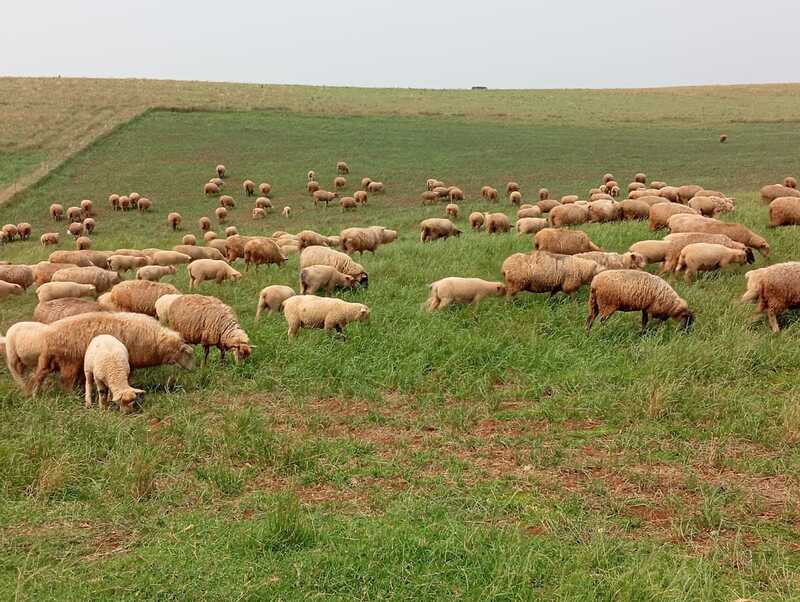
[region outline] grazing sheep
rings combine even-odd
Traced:
[[[117,284],[121,282],[121,277],[114,271],[94,266],[85,267],[65,268],[54,273],[50,282],[71,282],[81,284],[88,284],[94,286],[98,294],[102,294]]]
[[[170,212],[167,217],[167,221],[169,226],[171,227],[173,231],[180,229],[182,218],[180,214],[176,212]]]
[[[340,161],[336,165],[337,173],[344,174],[346,174],[345,175],[350,173],[349,167],[346,162]]]
[[[216,195],[220,194],[221,190],[217,184],[213,182],[206,182],[203,187],[203,193],[207,196]]]
[[[572,255],[592,251],[601,251],[603,250],[593,243],[585,232],[578,230],[570,230],[554,228],[546,228],[536,233],[534,237],[534,247],[536,250],[567,255]]]
[[[266,238],[256,238],[246,242],[244,249],[244,259],[247,271],[252,266],[276,264],[280,267],[287,261],[287,257],[282,253],[280,248],[273,240]]]
[[[102,306],[111,311],[121,311],[135,313],[140,313],[156,317],[156,302],[162,296],[170,294],[179,294],[179,290],[171,284],[155,282],[147,280],[128,280],[113,287],[110,292],[100,297],[99,301]]]
[[[309,170],[307,173],[307,180],[309,181],[316,180],[316,172],[313,170]]]
[[[32,229],[31,224],[24,222],[16,225],[17,230],[17,234],[20,240],[25,240],[29,239],[31,235]]]
[[[463,190],[454,186],[449,188],[448,193],[448,198],[451,203],[463,202],[465,197]]]
[[[34,270],[31,266],[23,265],[10,265],[0,265],[0,280],[10,283],[19,285],[24,289],[29,288],[35,281]]]
[[[81,236],[76,239],[76,249],[80,251],[81,250],[86,250],[91,249],[92,244],[91,239],[85,236]]]
[[[69,297],[97,297],[97,290],[92,284],[82,284],[71,282],[49,282],[38,287],[36,292],[39,303],[41,303],[57,299]]]
[[[112,209],[112,210],[116,211],[120,210],[120,195],[113,193],[108,196],[108,202]]]
[[[281,312],[284,301],[296,294],[291,287],[283,285],[270,285],[261,290],[259,296],[255,319],[256,321],[260,320],[260,316],[263,309],[268,309],[268,316],[275,312]]]
[[[152,207],[152,201],[148,198],[143,197],[139,199],[137,204],[139,212],[142,213],[149,211]]]
[[[750,271],[745,274],[747,289],[741,299],[744,302],[757,302],[756,315],[762,314],[766,311],[770,327],[773,332],[779,332],[780,328],[777,318],[780,314],[789,309],[800,305],[800,262],[786,262],[773,265],[768,267]]]
[[[650,205],[640,200],[632,199],[624,199],[619,205],[622,212],[622,218],[626,220],[648,220],[650,213]]]
[[[127,211],[131,209],[131,203],[130,199],[127,195],[123,195],[121,196],[120,197],[120,209],[123,211]]]
[[[326,237],[312,230],[304,230],[299,232],[295,235],[295,239],[299,242],[301,248],[305,248],[309,246],[317,245],[328,246],[328,241]]]
[[[7,282],[3,280],[0,280],[0,300],[4,299],[12,295],[22,294],[25,291],[22,287],[16,284]]]
[[[548,189],[546,188],[540,188],[538,192],[538,197],[540,201],[546,200],[550,198],[550,193]]]
[[[609,194],[615,199],[619,197],[621,191],[619,186],[614,186],[610,189]]]
[[[678,187],[670,186],[665,186],[657,190],[657,194],[653,195],[645,194],[646,199],[641,199],[647,201],[652,197],[654,198],[648,204],[653,204],[660,197],[661,199],[680,204],[681,200],[678,193]]]
[[[368,187],[368,186],[372,181],[372,179],[368,177],[363,177],[360,183],[360,187],[362,191],[366,191]]]
[[[271,191],[271,184],[270,184],[266,182],[261,182],[258,187],[259,193],[262,197],[267,197]]]
[[[251,214],[251,218],[255,220],[261,219],[265,219],[266,217],[266,213],[264,209],[263,208],[255,207],[254,209],[253,207]]]
[[[211,222],[208,217],[201,217],[198,221],[198,225],[201,231],[205,232],[211,229]]]
[[[342,212],[349,210],[357,210],[357,205],[356,201],[354,197],[342,197],[340,200],[340,205]]]
[[[644,183],[646,183],[647,179],[646,173],[640,172],[636,174],[635,173],[634,180],[635,182]]]
[[[41,236],[40,239],[42,246],[55,245],[59,245],[59,234],[50,232],[51,233],[46,233]]]
[[[590,217],[589,208],[590,207],[576,204],[570,204],[553,208],[549,213],[549,221],[555,227],[561,227],[571,225],[578,225],[588,222]]]
[[[644,240],[633,244],[629,248],[630,252],[643,256],[648,264],[653,263],[664,262],[670,247],[670,243],[662,240]]]
[[[740,250],[745,252],[748,263],[752,263],[754,259],[752,250],[744,244],[735,241],[723,234],[710,234],[699,232],[688,232],[684,233],[676,233],[670,234],[663,239],[669,245],[662,265],[661,272],[674,272],[677,265],[683,248],[691,244],[700,243],[705,243],[721,245],[734,250]]]
[[[720,134],[719,139],[720,143],[724,143],[727,141],[728,137],[726,134]]]
[[[614,175],[610,173],[606,173],[602,178],[602,184],[606,184],[611,181],[615,180]]]
[[[255,202],[255,207],[263,210],[266,212],[271,211],[273,208],[272,202],[268,198],[264,197],[258,197]]]
[[[587,331],[591,330],[594,321],[599,314],[602,322],[618,311],[642,311],[642,332],[646,328],[650,315],[662,321],[671,318],[679,321],[684,329],[688,330],[694,320],[694,316],[689,309],[687,302],[678,295],[667,282],[657,276],[642,271],[632,270],[607,270],[597,275],[592,282],[588,304],[590,309],[587,321]]]
[[[536,207],[537,207],[544,213],[548,213],[561,205],[556,199],[547,199],[541,200],[536,203]]]
[[[443,309],[453,303],[468,305],[475,305],[488,296],[496,296],[503,297],[506,293],[506,286],[500,282],[492,282],[477,278],[447,277],[434,282],[430,285],[431,293],[425,304],[425,308],[429,312],[439,309]]]
[[[218,200],[220,207],[231,208],[235,208],[235,202],[232,196],[226,195],[221,195]]]
[[[359,190],[354,193],[354,199],[357,204],[366,205],[368,201],[368,197],[367,192],[362,190]]]
[[[147,265],[138,269],[136,273],[136,279],[148,281],[157,282],[166,275],[174,275],[177,271],[174,265],[160,266],[162,265]]]
[[[234,269],[223,260],[207,259],[198,259],[191,262],[188,267],[188,272],[190,279],[189,283],[190,289],[196,288],[203,282],[209,280],[215,280],[218,285],[227,280],[237,281],[243,277],[241,273]]]
[[[691,282],[695,274],[700,271],[710,271],[723,268],[731,264],[738,264],[742,265],[753,262],[752,251],[749,257],[745,249],[732,249],[722,245],[709,243],[693,243],[684,247],[677,262],[676,271],[685,270],[685,281]]]
[[[0,241],[7,242],[12,242],[16,238],[18,234],[18,230],[15,224],[5,224],[0,231]]]
[[[707,218],[697,215],[676,215],[670,218],[668,226],[672,233],[689,232],[702,232],[712,234],[724,234],[733,240],[759,251],[764,257],[768,256],[770,248],[766,240],[756,234],[741,224],[722,222],[712,218]]]
[[[673,203],[661,203],[650,206],[649,222],[648,226],[651,231],[655,231],[659,229],[667,227],[671,217],[675,215],[682,214],[699,215],[699,211],[684,205]]]
[[[87,218],[83,220],[82,224],[86,233],[90,235],[93,233],[96,227],[96,221],[92,218]]]
[[[704,187],[693,184],[689,185],[685,185],[679,186],[677,192],[679,199],[682,204],[687,204],[689,200],[699,193]]]
[[[224,232],[226,237],[235,236],[233,235],[238,235],[238,229],[234,226],[230,226],[226,228]]]
[[[315,180],[310,180],[307,184],[307,189],[308,193],[313,195],[313,194],[318,191],[322,189],[321,188],[320,183]]]
[[[317,190],[312,194],[315,207],[320,203],[324,203],[326,208],[328,207],[328,204],[336,198],[338,198],[338,193],[321,190]]]
[[[607,222],[618,221],[622,219],[622,210],[618,202],[611,200],[604,199],[589,203],[589,220],[592,222]]]
[[[192,246],[196,245],[197,241],[196,236],[192,234],[187,234],[182,237],[182,244],[184,245],[188,245]]]
[[[109,252],[103,252],[97,251],[86,250],[82,251],[55,251],[48,256],[48,261],[52,263],[69,263],[82,267],[94,265],[98,267],[106,268],[108,264],[108,258],[112,254]]]
[[[563,195],[560,200],[561,204],[571,204],[577,202],[579,199],[578,195]]]
[[[439,196],[436,192],[430,191],[426,191],[421,193],[422,205],[432,205],[437,203]]]
[[[254,195],[256,184],[251,180],[247,179],[243,181],[242,186],[246,196],[250,196]]]
[[[251,353],[251,347],[248,335],[241,327],[233,309],[215,297],[191,294],[187,295],[167,295],[157,301],[157,314],[160,321],[177,331],[188,343],[201,345],[204,349],[203,365],[205,365],[211,347],[216,346],[220,353],[220,361],[223,361],[226,351],[232,351],[236,362],[247,359]]]
[[[99,302],[93,300],[69,297],[52,300],[37,304],[33,314],[33,319],[37,322],[48,324],[70,316],[93,312],[106,311]]]
[[[437,199],[447,199],[449,196],[449,188],[444,186],[435,187],[432,192],[436,194]]]
[[[108,261],[109,269],[116,272],[124,272],[137,269],[150,264],[150,259],[143,257],[130,256],[122,255],[112,255]]]
[[[385,185],[381,182],[373,181],[368,185],[367,190],[368,193],[385,193]]]
[[[761,200],[765,203],[770,203],[777,198],[786,197],[800,197],[800,191],[795,188],[785,186],[781,184],[774,184],[761,187],[760,192]]]
[[[542,216],[542,210],[535,206],[529,206],[531,207],[520,208],[517,212],[517,219],[528,218],[537,218]]]
[[[129,413],[132,409],[132,405],[138,395],[145,391],[131,387],[129,383],[130,367],[130,361],[127,349],[118,339],[109,335],[99,335],[92,339],[87,348],[84,359],[85,391],[85,408],[92,407],[93,385],[97,387],[98,402],[102,410],[107,409],[110,400],[118,404],[122,413]]]
[[[351,303],[335,298],[318,297],[311,295],[297,295],[286,299],[283,303],[283,312],[288,325],[288,336],[293,339],[301,327],[310,328],[323,328],[326,332],[334,329],[341,334],[348,323],[356,321],[367,322],[370,316],[370,311],[367,306],[359,303]]]
[[[85,231],[85,227],[82,223],[78,222],[79,223],[70,223],[66,232],[71,235],[75,239],[76,239],[84,235]]]
[[[694,209],[704,216],[709,217],[714,217],[722,213],[735,211],[735,206],[733,200],[725,197],[717,196],[702,196],[698,195],[689,200],[688,206]]]
[[[223,207],[217,207],[215,210],[215,216],[220,224],[223,224],[226,220],[228,215],[227,210]]]
[[[290,206],[285,206],[282,210],[282,215],[283,217],[288,219],[290,217],[291,213],[292,210]]]
[[[226,177],[226,169],[225,165],[221,164],[220,164],[216,166],[215,170],[218,178],[223,179]]]
[[[548,222],[546,218],[530,217],[525,217],[517,220],[516,227],[518,234],[534,234],[548,226]]]
[[[330,295],[335,288],[343,288],[352,289],[355,285],[355,281],[352,276],[338,272],[335,268],[325,265],[314,265],[302,269],[300,273],[300,295],[313,294],[322,289],[326,294]]]
[[[445,183],[441,181],[434,178],[429,178],[426,182],[426,186],[427,190],[432,191],[436,188],[441,187],[445,187]]]
[[[800,224],[800,198],[796,197],[778,197],[771,202],[769,206],[769,226],[774,227]]]
[[[470,227],[474,231],[479,231],[483,227],[485,218],[483,213],[479,212],[473,212],[469,214],[468,220]]]
[[[520,191],[520,187],[518,183],[514,181],[511,181],[507,183],[506,190],[507,195],[508,195],[512,194],[510,193],[516,191]]]
[[[314,265],[327,265],[332,267],[342,273],[352,276],[359,285],[366,287],[368,286],[368,276],[363,267],[352,259],[349,255],[329,248],[324,246],[319,246],[315,245],[302,250],[300,257],[300,269]]]
[[[458,218],[459,205],[453,203],[449,203],[445,209],[445,214],[450,218],[454,220]]]
[[[337,190],[341,189],[345,187],[347,182],[345,178],[341,176],[336,176],[333,181],[334,187]]]
[[[88,199],[85,199],[80,202],[80,207],[84,218],[85,217],[93,217],[93,205],[92,201]]]
[[[667,186],[667,183],[663,181],[652,181],[650,184],[650,188],[659,190]]]
[[[506,233],[510,231],[511,227],[509,219],[507,215],[503,213],[486,213],[484,221],[484,229],[488,234],[501,233]]]
[[[210,231],[205,232],[203,236],[205,242],[207,243],[217,239],[218,235],[214,231],[208,230]]]
[[[644,255],[633,252],[628,252],[621,254],[610,252],[602,252],[594,251],[592,252],[580,253],[573,256],[594,261],[600,266],[606,269],[644,269],[647,263],[647,259]]]
[[[420,242],[426,242],[441,239],[445,239],[451,236],[460,236],[461,232],[450,219],[440,218],[430,218],[420,222]]]
[[[192,257],[182,252],[170,251],[157,251],[153,256],[151,260],[153,265],[164,267],[190,263],[192,261]]]
[[[788,188],[797,189],[797,179],[791,176],[788,176],[784,178],[783,185]]]
[[[81,222],[83,218],[83,212],[80,207],[72,206],[67,209],[66,215],[68,220],[72,222]]]
[[[358,252],[362,255],[364,251],[369,251],[374,254],[378,246],[391,243],[397,239],[397,231],[388,229],[381,226],[373,226],[365,228],[348,228],[340,232],[340,243],[342,250],[349,255]]]
[[[645,184],[638,182],[631,182],[628,186],[628,194],[632,193],[636,191],[642,190],[647,188]]]
[[[522,196],[520,192],[518,191],[512,191],[509,195],[509,200],[512,205],[516,205],[517,206],[521,205],[522,201]]]
[[[64,210],[63,205],[56,203],[50,205],[49,212],[51,219],[55,221],[61,221],[64,217]]]
[[[36,369],[42,348],[42,339],[41,334],[47,325],[37,322],[17,322],[9,327],[5,336],[5,354],[8,371],[19,388],[24,390],[26,386],[26,371]]]
[[[512,297],[523,291],[538,293],[550,292],[551,295],[561,291],[569,295],[575,292],[583,285],[589,283],[596,274],[602,269],[596,262],[571,256],[539,251],[525,254],[521,253],[513,254],[504,261],[501,268],[506,290],[507,297]]]

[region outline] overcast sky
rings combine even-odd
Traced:
[[[271,83],[446,88],[482,85],[498,88],[629,87],[666,85],[800,81],[800,0],[385,0],[268,0],[249,2],[238,0],[136,0],[127,2],[111,0],[7,0],[2,7],[3,32],[0,36],[0,75],[130,77]]]

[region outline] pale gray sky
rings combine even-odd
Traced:
[[[480,84],[498,88],[627,87],[686,84],[744,83],[800,81],[800,0],[371,0],[265,0],[261,2],[236,0],[129,0],[6,0],[2,9],[4,30],[0,38],[0,75],[127,77],[275,83],[448,88]]]

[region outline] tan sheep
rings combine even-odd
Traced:
[[[316,172],[313,170],[309,170],[307,173],[307,180],[309,181],[316,180]]]
[[[680,203],[681,199],[678,193],[679,189],[678,187],[670,186],[665,186],[657,190],[657,194],[652,196],[660,197],[667,200],[671,202]]]
[[[705,243],[721,245],[734,250],[739,250],[744,252],[748,263],[752,263],[754,260],[752,249],[741,243],[733,240],[727,236],[722,234],[711,234],[699,232],[687,232],[683,233],[671,233],[662,240],[669,245],[664,261],[661,272],[671,272],[675,271],[682,250],[688,245],[698,243]]]
[[[327,237],[312,230],[304,230],[299,232],[295,235],[295,239],[300,243],[300,247],[303,248],[315,245],[329,246],[328,243]]]
[[[603,250],[594,244],[585,232],[578,230],[571,230],[552,228],[546,228],[536,233],[534,237],[534,248],[540,251],[547,251],[560,254],[571,255],[592,251],[601,251]]]
[[[71,235],[75,239],[77,239],[84,235],[85,231],[85,228],[82,223],[78,222],[79,223],[70,223],[66,232]]]
[[[170,212],[167,217],[167,221],[169,226],[171,227],[173,231],[180,229],[182,218],[180,214],[176,212]]]
[[[32,230],[31,224],[24,222],[16,225],[17,230],[17,234],[20,240],[26,240],[30,238]]]
[[[243,275],[222,260],[206,259],[198,259],[191,262],[188,267],[188,273],[190,278],[189,283],[190,290],[196,288],[203,282],[209,280],[215,280],[218,285],[227,280],[238,281]]]
[[[509,195],[509,200],[512,205],[516,205],[517,206],[521,205],[522,201],[522,196],[520,192],[518,191],[512,191]]]
[[[343,212],[350,210],[357,210],[357,204],[354,197],[342,197],[340,200],[340,207]]]
[[[563,195],[560,200],[561,204],[571,204],[577,202],[579,199],[578,195]]]
[[[144,213],[148,211],[152,208],[152,201],[148,198],[143,197],[139,199],[137,205],[140,213]]]
[[[290,206],[285,206],[282,210],[282,215],[283,217],[288,219],[290,217],[291,213],[292,210]]]
[[[242,184],[243,189],[246,196],[253,196],[255,191],[256,186],[253,180],[245,179]]]
[[[85,236],[80,236],[75,240],[76,248],[78,251],[91,249],[92,244],[91,239]]]
[[[439,196],[436,192],[430,191],[426,191],[421,193],[422,205],[432,205],[438,203]]]
[[[697,215],[676,215],[670,218],[668,226],[672,233],[689,232],[701,232],[713,234],[724,234],[733,240],[757,250],[764,256],[768,256],[770,248],[766,240],[756,234],[741,224],[722,222],[712,218],[707,218]]]
[[[359,190],[354,193],[354,199],[357,204],[366,205],[368,202],[368,198],[367,191]]]
[[[540,201],[546,200],[550,199],[550,193],[548,189],[546,188],[540,188],[538,192],[538,197]]]
[[[681,252],[676,267],[676,271],[685,271],[685,280],[690,283],[698,271],[711,271],[723,268],[731,264],[743,265],[747,263],[752,263],[752,251],[749,258],[745,249],[732,249],[722,245],[709,243],[695,243],[685,246]]]
[[[50,282],[53,274],[57,272],[58,270],[78,266],[74,264],[52,263],[44,261],[30,267],[33,269],[34,281],[37,286]]]
[[[647,179],[646,173],[640,172],[634,175],[634,181],[641,183],[646,183]]]
[[[157,282],[162,278],[169,275],[174,275],[177,271],[174,265],[163,266],[159,265],[147,265],[138,269],[136,273],[136,279],[148,281]]]
[[[498,193],[497,189],[490,187],[487,191],[485,196],[486,200],[493,202],[497,202],[498,198]]]
[[[226,177],[226,169],[225,165],[221,164],[220,164],[216,166],[215,170],[218,178],[223,179]]]
[[[5,336],[5,354],[8,371],[19,388],[25,390],[26,386],[26,372],[36,368],[42,348],[42,339],[41,334],[47,325],[37,322],[17,322],[9,327]]]
[[[267,238],[256,238],[245,243],[244,250],[244,260],[246,265],[246,269],[249,270],[250,266],[268,265],[275,264],[279,266],[283,265],[287,260],[286,256],[275,242]]]
[[[451,236],[460,236],[461,232],[450,219],[440,218],[430,218],[420,222],[420,242],[426,242],[441,239],[445,239]]]
[[[324,203],[326,208],[328,207],[328,204],[338,197],[338,193],[321,190],[316,190],[312,195],[314,200],[314,204],[316,207],[320,203]]]
[[[96,312],[105,310],[99,302],[88,299],[69,297],[52,300],[37,304],[33,314],[33,319],[37,322],[45,324],[49,324],[63,318],[84,313]]]
[[[230,237],[236,235],[238,235],[238,229],[234,226],[228,226],[227,228],[226,226],[224,233],[226,237]]]
[[[109,252],[103,252],[97,251],[86,250],[82,251],[55,251],[48,256],[48,261],[52,263],[70,263],[81,267],[94,265],[98,267],[106,268],[108,264],[108,258],[113,253]]]
[[[131,201],[128,195],[123,195],[121,196],[120,197],[120,209],[123,211],[129,211],[131,208]]]
[[[611,181],[615,180],[614,175],[610,173],[607,173],[603,175],[602,180],[602,184],[606,184]]]
[[[484,221],[484,230],[489,234],[502,233],[506,233],[510,231],[511,227],[509,219],[507,215],[503,213],[486,213]]]
[[[363,177],[361,180],[360,187],[362,191],[366,191],[367,190],[368,186],[372,181],[372,179],[368,177]]]
[[[791,176],[786,176],[783,181],[783,185],[788,188],[797,189],[797,179]]]
[[[530,206],[528,207],[521,207],[517,212],[517,219],[528,218],[537,218],[542,216],[542,210],[535,206]]]
[[[223,207],[217,207],[215,210],[215,216],[220,224],[224,224],[227,219],[228,214],[226,209]]]
[[[157,251],[152,258],[152,264],[155,266],[160,266],[164,267],[190,263],[192,261],[192,257],[184,253],[173,251]]]
[[[468,220],[470,227],[473,231],[479,231],[483,227],[484,223],[484,214],[480,212],[473,212],[469,214]]]
[[[644,240],[633,244],[629,247],[629,251],[643,256],[648,264],[653,263],[657,263],[665,261],[666,256],[669,250],[670,244],[662,240]]]
[[[459,206],[454,203],[449,203],[445,209],[445,213],[447,217],[454,220],[458,218]]]
[[[40,239],[42,246],[57,245],[59,244],[59,233],[46,233],[41,236]]]
[[[698,195],[689,200],[688,206],[694,209],[704,216],[709,217],[715,217],[722,213],[735,211],[735,206],[734,201],[725,197],[715,196],[702,196]]]
[[[273,209],[273,205],[270,199],[263,197],[258,197],[255,202],[255,208],[261,209],[265,212],[269,212]]]
[[[64,282],[58,281],[56,282],[50,282],[39,286],[36,292],[39,303],[67,297],[96,297],[98,292],[92,284],[82,284],[71,282]]]
[[[534,234],[548,226],[548,222],[546,218],[532,217],[524,217],[517,220],[516,227],[518,234]]]
[[[92,218],[87,218],[82,221],[85,232],[90,235],[93,233],[96,227],[96,221]]]
[[[448,189],[448,198],[451,203],[463,202],[465,197],[463,190],[457,187],[453,186]]]
[[[256,321],[260,320],[261,313],[264,309],[268,309],[268,316],[275,312],[282,312],[283,302],[296,294],[291,287],[283,285],[270,285],[261,290],[259,296],[255,319]]]
[[[650,211],[650,205],[640,200],[632,199],[626,199],[619,203],[622,214],[622,218],[626,220],[645,220],[649,219]]]
[[[769,206],[769,226],[774,227],[790,225],[800,225],[800,198],[796,197],[778,197],[771,202]]]
[[[350,173],[349,167],[346,162],[342,161],[338,161],[336,166],[337,172],[341,174],[346,174],[345,175]]]
[[[704,187],[693,184],[688,185],[683,185],[678,187],[677,193],[681,203],[685,204],[699,192],[704,189],[702,188]]]
[[[211,222],[208,217],[201,217],[198,221],[198,225],[201,231],[205,232],[210,230],[211,228]]]
[[[13,295],[19,295],[23,293],[24,289],[20,286],[16,284],[7,282],[3,280],[0,280],[0,300],[4,299]]]
[[[314,265],[328,265],[345,274],[352,276],[359,285],[366,287],[368,286],[368,276],[363,267],[352,259],[349,255],[329,248],[324,246],[315,246],[317,245],[302,249],[299,265],[300,269]]]
[[[253,207],[251,214],[251,218],[254,220],[265,219],[266,217],[266,213],[264,209],[263,208],[255,207],[254,209]]]
[[[193,246],[197,244],[197,240],[195,235],[191,234],[187,234],[182,237],[182,244],[184,245],[188,245]]]
[[[768,267],[750,271],[745,274],[747,289],[741,300],[745,302],[757,302],[756,315],[766,312],[769,324],[773,332],[779,332],[778,316],[790,308],[800,306],[800,262],[786,262],[773,265]]]
[[[35,279],[34,270],[31,266],[23,265],[10,265],[0,265],[0,280],[10,283],[20,285],[24,290],[32,285]]]
[[[553,208],[549,213],[549,221],[555,227],[562,227],[570,225],[577,225],[587,223],[590,218],[589,207],[573,203],[563,206]]]
[[[629,194],[640,190],[646,189],[648,187],[644,184],[639,182],[631,182],[628,186],[628,192]]]
[[[770,203],[777,198],[786,197],[800,197],[800,190],[780,184],[773,184],[765,186],[760,189],[760,194],[762,202],[766,203]]]
[[[49,212],[51,219],[55,221],[61,221],[64,217],[64,210],[63,205],[56,203],[50,205]]]
[[[336,190],[339,190],[345,187],[347,183],[346,178],[345,178],[341,176],[336,176],[333,181],[333,185]]]
[[[258,187],[259,193],[260,194],[262,198],[268,196],[271,191],[271,184],[270,184],[266,182],[261,182]]]
[[[513,192],[516,191],[520,191],[520,187],[518,183],[514,181],[511,181],[507,183],[506,190],[507,195],[509,195]]]
[[[321,190],[321,185],[315,180],[310,180],[307,184],[307,191],[312,195],[316,192],[320,190]]]
[[[642,331],[646,328],[650,316],[663,321],[669,318],[679,321],[684,329],[688,329],[694,321],[694,316],[689,309],[687,302],[678,295],[667,282],[657,276],[642,271],[632,270],[607,270],[597,275],[592,282],[589,300],[589,314],[587,320],[587,330],[591,330],[594,321],[599,314],[602,322],[618,311],[642,311]]]
[[[102,294],[117,284],[121,282],[121,277],[114,271],[94,266],[83,267],[67,268],[59,270],[52,275],[51,282],[71,282],[81,284],[88,284],[94,286],[98,294]]]
[[[651,231],[655,231],[667,227],[671,217],[675,215],[682,214],[699,215],[699,211],[687,206],[675,203],[661,203],[650,206],[649,222],[648,226]]]
[[[337,288],[343,288],[352,289],[356,284],[353,277],[339,272],[333,267],[325,265],[314,265],[302,269],[299,278],[301,295],[314,294],[323,289],[325,293],[329,295]]]
[[[381,182],[373,181],[368,185],[367,190],[368,193],[385,193],[385,185]]]
[[[667,186],[667,183],[663,181],[654,181],[656,180],[652,181],[651,182],[649,187],[652,189],[656,189],[659,190]]]
[[[81,222],[84,216],[82,211],[80,207],[72,206],[67,209],[66,215],[68,220],[72,222]]]
[[[607,222],[618,221],[622,219],[622,210],[618,202],[611,200],[604,199],[589,203],[589,220],[592,222],[598,222],[602,223]]]
[[[226,195],[221,195],[218,200],[220,207],[231,208],[235,208],[235,202],[232,196]]]
[[[343,329],[348,323],[357,321],[364,322],[369,321],[370,311],[367,306],[359,303],[351,303],[335,298],[318,297],[311,295],[297,295],[286,299],[283,303],[283,312],[288,325],[288,335],[291,339],[296,336],[300,328],[321,328],[326,331],[335,330],[339,333],[343,333]]]
[[[108,198],[108,202],[112,209],[112,210],[116,211],[120,210],[120,195],[115,193],[111,193]]]
[[[377,248],[381,245],[393,242],[397,239],[397,231],[388,229],[381,226],[373,226],[365,228],[349,228],[341,231],[339,236],[342,250],[349,255],[358,252],[362,255],[364,251],[368,251],[374,254]]]
[[[220,187],[214,182],[206,182],[203,187],[203,193],[207,196],[218,195],[221,191]]]
[[[447,277],[434,282],[430,286],[430,295],[425,304],[425,309],[429,312],[439,309],[444,309],[452,303],[466,305],[475,305],[485,298],[491,296],[503,297],[506,293],[506,286],[500,282],[492,282],[477,278]]]
[[[621,254],[610,252],[602,252],[594,251],[592,252],[580,253],[573,256],[594,261],[600,266],[606,269],[632,269],[639,270],[644,269],[648,262],[645,256],[641,254],[633,252],[628,252]]]
[[[441,181],[434,178],[429,178],[426,182],[426,186],[427,190],[432,191],[436,188],[441,187],[445,187],[445,183]]]
[[[142,280],[125,281],[113,287],[110,292],[100,297],[99,302],[107,309],[114,311],[120,311],[145,314],[152,316],[156,316],[155,306],[158,299],[164,295],[175,294],[181,292],[171,284]]]
[[[131,387],[129,383],[130,367],[130,361],[127,349],[118,339],[109,335],[99,335],[92,339],[87,348],[84,359],[85,391],[85,408],[92,407],[93,387],[96,386],[98,401],[101,409],[107,409],[110,400],[118,404],[122,413],[129,413],[132,409],[132,405],[138,394],[144,394],[143,390]]]
[[[447,199],[449,196],[449,188],[444,186],[439,186],[434,188],[432,192],[436,194],[438,199]]]
[[[548,292],[554,294],[561,291],[569,295],[575,292],[583,285],[589,283],[602,268],[594,261],[541,251],[535,251],[531,253],[516,253],[507,258],[502,265],[502,271],[507,297],[512,297],[523,291],[538,293]]]
[[[536,205],[543,213],[548,213],[561,205],[557,200],[553,199],[545,199],[537,202]]]

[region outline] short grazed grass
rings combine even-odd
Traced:
[[[2,209],[3,222],[31,221],[37,234],[50,228],[48,204],[93,198],[99,211],[95,248],[172,246],[217,204],[198,192],[218,161],[230,168],[226,188],[238,201],[229,221],[245,234],[312,228],[330,235],[349,225],[380,224],[400,230],[400,240],[360,259],[370,274],[370,289],[341,295],[372,307],[372,321],[348,327],[346,340],[309,330],[290,343],[280,315],[253,322],[258,290],[270,283],[297,285],[297,256],[285,267],[248,273],[238,285],[203,284],[201,292],[218,295],[235,308],[256,346],[251,360],[239,366],[217,362],[188,374],[165,368],[137,372],[133,382],[148,391],[136,416],[84,410],[78,393],[50,392],[33,402],[20,397],[4,370],[0,381],[0,537],[6,552],[0,561],[0,587],[7,597],[79,599],[308,599],[444,599],[792,600],[800,587],[797,372],[797,316],[789,314],[779,336],[748,320],[752,308],[740,305],[744,267],[702,277],[694,284],[672,282],[697,312],[696,328],[683,336],[670,323],[640,336],[637,316],[620,314],[585,335],[586,290],[572,298],[525,295],[427,315],[420,310],[430,282],[450,274],[498,279],[504,257],[531,248],[530,237],[466,233],[457,240],[421,245],[415,225],[424,217],[444,214],[442,207],[421,207],[417,198],[426,178],[434,175],[466,189],[461,225],[471,210],[489,208],[478,199],[480,186],[518,180],[529,199],[544,185],[556,195],[585,192],[608,170],[625,182],[638,170],[671,182],[695,182],[728,192],[739,199],[735,218],[767,236],[776,262],[799,257],[795,229],[767,230],[765,208],[757,202],[757,187],[800,170],[793,146],[798,130],[794,123],[728,124],[729,144],[716,142],[720,128],[654,118],[646,123],[511,123],[488,116],[325,116],[282,112],[182,113],[155,111],[100,141]],[[349,191],[364,174],[385,181],[388,192],[354,214],[313,208],[305,192],[305,172],[312,167],[329,186],[340,158],[350,163]],[[239,186],[245,177],[273,183],[275,207],[293,206],[293,217],[252,222]],[[623,251],[634,241],[654,236],[643,223],[585,225],[592,239],[605,249]],[[112,214],[104,201],[109,193],[136,191],[153,199],[152,214]],[[0,304],[0,329],[32,314],[34,294]],[[46,255],[34,240],[3,247],[3,258],[33,263]],[[169,209],[182,212],[185,231],[175,234],[165,226]],[[185,269],[170,281],[187,289]]]

